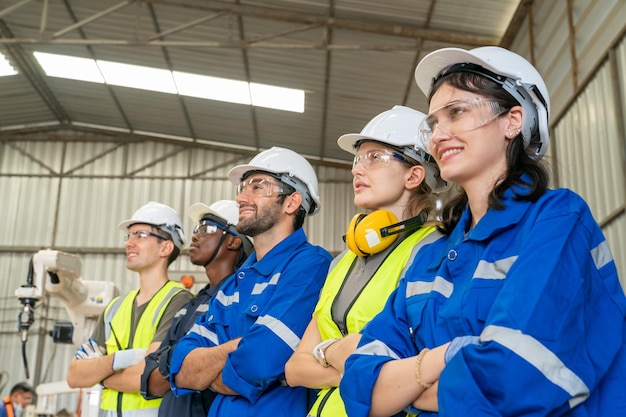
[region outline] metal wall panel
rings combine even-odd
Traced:
[[[573,189],[587,201],[597,221],[605,226],[604,231],[616,261],[622,284],[626,289],[626,260],[623,255],[626,251],[623,232],[626,228],[626,215],[623,210],[626,203],[624,171],[624,138],[620,136],[619,124],[624,122],[619,120],[619,108],[623,109],[626,104],[624,91],[617,95],[613,92],[621,86],[626,85],[626,74],[621,70],[619,80],[614,79],[611,70],[611,64],[608,60],[600,69],[554,127],[553,143],[559,160],[554,161],[559,177],[559,186]],[[623,44],[616,55],[624,57]],[[616,103],[615,97],[622,103]]]
[[[138,275],[126,269],[122,233],[117,227],[120,221],[130,217],[136,208],[150,200],[156,200],[170,205],[180,212],[186,232],[193,227],[187,211],[192,203],[235,198],[235,185],[227,180],[228,169],[251,160],[251,153],[238,153],[157,142],[124,143],[124,137],[96,140],[76,135],[63,140],[50,141],[8,140],[0,142],[0,196],[0,212],[8,221],[0,222],[0,274],[3,284],[0,289],[0,352],[16,360],[3,362],[2,370],[7,372],[11,381],[25,380],[16,316],[21,307],[14,294],[16,289],[26,282],[29,259],[41,248],[64,249],[78,254],[81,260],[81,275],[84,280],[111,281],[124,293],[138,286]],[[353,202],[352,177],[347,163],[344,167],[315,165],[320,180],[321,212],[305,221],[304,229],[310,241],[336,254],[344,249],[342,238],[349,221],[356,212]],[[53,344],[47,332],[55,321],[67,321],[68,316],[60,302],[52,298],[47,309],[42,306],[36,310],[35,323],[31,328],[26,349],[32,381],[38,383],[64,380],[74,349],[70,346]],[[196,278],[198,288],[206,282],[204,270],[190,263],[186,250],[170,267],[170,276],[175,280],[188,273]],[[71,396],[67,400],[67,407],[74,407]]]

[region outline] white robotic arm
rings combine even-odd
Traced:
[[[15,295],[23,305],[23,309],[19,316],[20,331],[22,342],[26,341],[29,328],[34,321],[33,311],[37,302],[47,295],[54,296],[60,299],[68,314],[72,324],[71,339],[73,344],[78,347],[90,337],[99,317],[107,305],[118,293],[117,289],[113,283],[101,281],[87,281],[80,278],[81,268],[80,259],[75,255],[55,250],[46,249],[38,252],[34,255],[26,284],[16,290]]]

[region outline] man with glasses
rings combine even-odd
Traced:
[[[3,402],[0,405],[0,417],[18,417],[22,416],[25,408],[32,403],[35,391],[32,387],[24,382],[22,382],[13,386],[10,392],[10,395],[3,398]]]
[[[331,259],[330,255],[323,249],[308,243],[302,227],[305,217],[318,212],[320,203],[317,178],[311,165],[303,157],[288,149],[274,147],[259,154],[246,165],[240,165],[230,170],[228,178],[238,186],[239,220],[237,230],[254,238],[255,252],[223,285],[209,304],[208,312],[198,320],[189,333],[181,339],[174,349],[170,367],[170,381],[175,395],[182,395],[199,390],[212,389],[217,395],[210,409],[208,416],[305,416],[307,411],[307,389],[288,387],[284,379],[284,365],[297,346],[313,311]]]
[[[178,312],[166,337],[162,342],[160,348],[146,357],[146,364],[141,380],[141,392],[145,399],[163,398],[159,410],[159,416],[167,417],[173,416],[206,417],[210,406],[216,394],[212,391],[205,390],[181,397],[175,397],[170,390],[169,379],[169,367],[172,348],[186,334],[196,321],[198,317],[207,312],[209,300],[215,295],[226,278],[232,275],[254,250],[248,237],[236,231],[239,214],[238,204],[232,200],[219,200],[208,206],[202,203],[194,203],[190,209],[190,217],[195,224],[189,250],[191,264],[204,266],[209,283],[197,293],[195,297]]]
[[[145,400],[140,393],[140,382],[144,367],[146,354],[157,350],[169,329],[175,314],[193,297],[180,284],[168,280],[167,268],[178,256],[184,244],[181,218],[171,207],[155,202],[150,202],[137,210],[130,219],[120,223],[119,228],[125,232],[126,268],[139,274],[139,289],[112,300],[106,308],[90,340],[78,349],[68,371],[67,380],[70,387],[85,388],[100,383],[104,386],[100,408],[100,417],[150,417],[157,416],[161,399]]]

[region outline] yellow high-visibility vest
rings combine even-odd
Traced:
[[[383,309],[388,297],[397,287],[401,274],[410,258],[414,248],[423,238],[435,231],[436,227],[428,226],[419,229],[404,239],[387,257],[355,300],[345,318],[345,326],[349,334],[357,333],[378,313]],[[344,282],[357,255],[350,251],[346,251],[330,272],[327,277],[314,313],[317,317],[317,322],[322,340],[344,337],[332,317],[332,305]],[[320,389],[316,400],[308,415],[312,416],[337,417],[347,416],[344,405],[337,387]]]
[[[104,310],[107,355],[110,355],[119,350],[118,342],[122,349],[139,348],[149,348],[158,327],[160,320],[173,296],[184,289],[179,283],[168,281],[149,301],[137,324],[134,334],[132,346],[129,346],[131,327],[132,309],[138,290],[132,291],[123,298],[117,296]],[[118,409],[118,400],[124,416],[141,417],[156,416],[161,399],[147,400],[138,392],[130,393],[123,393],[104,387],[100,408],[107,411],[107,415],[115,416]]]

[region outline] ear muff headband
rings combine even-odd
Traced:
[[[391,212],[387,210],[376,210],[366,215],[365,213],[358,213],[352,218],[345,236],[345,240],[347,245],[350,250],[359,256],[365,256],[378,253],[386,249],[396,241],[399,233],[409,230],[414,230],[422,226],[427,217],[427,213],[423,212],[417,216],[399,223],[396,216]]]

